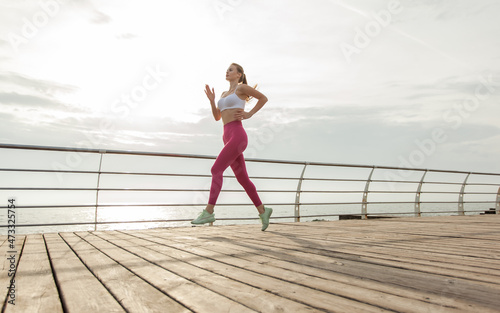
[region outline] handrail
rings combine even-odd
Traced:
[[[0,149],[11,149],[34,150],[50,151],[69,152],[96,153],[115,154],[145,156],[176,157],[181,158],[216,159],[216,156],[188,154],[167,153],[157,152],[151,152],[127,150],[112,150],[94,149],[70,147],[62,147],[44,146],[28,145],[6,144],[0,144]],[[303,165],[307,164],[313,166],[353,167],[360,168],[373,168],[373,165],[364,165],[340,163],[315,162],[265,159],[251,158],[245,158],[246,161],[255,162]],[[383,166],[376,165],[377,169],[399,170],[408,171],[425,171],[441,173],[467,174],[480,175],[487,175],[500,176],[500,173],[476,172],[449,170],[431,169]]]
[[[266,205],[293,209],[293,217],[285,213],[273,216],[273,219],[292,219],[297,222],[315,217],[337,217],[347,214],[364,218],[380,215],[409,215],[418,216],[442,212],[464,214],[478,213],[485,210],[476,208],[465,208],[466,204],[481,206],[493,203],[496,212],[500,214],[500,187],[498,191],[492,189],[500,186],[500,173],[493,173],[397,167],[316,162],[309,162],[246,158],[247,162],[275,164],[279,165],[301,166],[300,176],[273,175],[261,176],[251,176],[251,179],[272,182],[272,186],[277,186],[275,182],[297,181],[297,188],[293,191],[289,186],[282,189],[272,188],[257,190],[267,197],[288,197],[287,194],[295,194],[294,200],[267,201]],[[106,169],[103,159],[110,155],[144,156],[162,158],[179,158],[187,160],[198,159],[215,160],[216,156],[138,151],[93,149],[65,147],[51,147],[28,145],[0,144],[0,149],[16,149],[26,153],[33,151],[100,154],[94,170],[84,170],[67,167],[63,168],[26,168],[21,166],[17,168],[7,167],[0,168],[0,175],[35,174],[40,175],[54,173],[58,174],[95,175],[96,179],[93,186],[73,187],[63,186],[0,186],[0,193],[11,192],[95,192],[94,203],[47,204],[43,202],[21,206],[25,209],[68,209],[69,214],[79,208],[95,208],[93,221],[36,223],[32,222],[15,225],[19,227],[37,227],[83,225],[92,225],[94,230],[98,230],[98,225],[141,223],[188,222],[187,218],[177,218],[150,220],[122,221],[103,220],[99,218],[100,209],[134,207],[191,207],[204,206],[205,203],[184,202],[170,203],[163,201],[147,201],[120,203],[104,202],[101,196],[111,192],[122,193],[134,192],[138,194],[145,192],[157,194],[166,192],[174,194],[209,193],[209,188],[196,188],[152,186],[139,187],[135,186],[116,187],[102,185],[102,179],[112,177],[139,177],[181,178],[198,178],[207,179],[212,176],[205,173],[176,173],[168,172],[120,171]],[[333,175],[314,176],[314,169],[320,169],[320,173],[327,172],[317,167],[342,168],[352,168],[370,170],[368,178],[340,177]],[[412,211],[369,210],[372,206],[409,205],[415,206]],[[436,178],[429,180],[430,173],[439,174],[458,174],[458,179],[447,181]],[[405,174],[406,179],[395,174],[401,172],[423,172],[418,181]],[[237,217],[217,217],[222,221],[251,220],[255,218]],[[217,206],[249,206],[248,202],[221,203]],[[437,205],[456,205],[455,210],[438,209]],[[385,178],[375,177],[384,171],[388,171],[394,174]],[[334,188],[329,184],[342,183],[349,187],[340,189]],[[306,214],[301,214],[301,207],[316,208],[316,213],[306,209]],[[232,193],[243,193],[242,189],[228,189],[222,191]],[[433,205],[433,209],[429,211],[422,210],[422,205]],[[391,185],[389,189],[377,188],[377,184]],[[5,221],[0,221],[0,231],[8,226]],[[361,205],[361,211],[353,211],[352,206]],[[354,185],[364,183],[364,191]],[[449,198],[454,195],[459,195],[455,201]],[[327,212],[319,207],[331,207]],[[486,177],[494,177],[494,181],[486,180]],[[415,199],[410,201],[408,197],[413,194]],[[416,184],[416,189],[412,190],[411,184]],[[367,201],[373,197],[384,198]],[[340,212],[337,207],[345,207]],[[224,178],[236,178],[229,175]],[[361,197],[356,200],[357,194]]]

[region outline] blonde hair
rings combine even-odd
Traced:
[[[239,80],[238,82],[244,84],[248,85],[246,77],[246,75],[242,66],[236,63],[232,63],[231,65],[235,66],[238,72],[242,75]],[[253,98],[248,96],[246,100],[248,101]],[[257,88],[257,84],[252,87],[255,89]]]
[[[231,65],[235,66],[238,72],[243,75],[239,78],[239,83],[247,84],[247,81],[246,76],[244,72],[244,70],[242,66],[236,63],[232,63]]]

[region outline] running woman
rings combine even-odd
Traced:
[[[212,180],[208,204],[201,214],[190,223],[195,224],[200,224],[211,223],[215,221],[214,208],[222,187],[224,171],[230,166],[238,180],[257,209],[262,223],[262,231],[266,230],[269,225],[269,220],[273,210],[264,206],[258,195],[256,188],[249,178],[246,168],[243,152],[246,148],[248,143],[247,135],[242,124],[242,120],[250,118],[261,109],[268,100],[267,97],[255,89],[247,85],[247,80],[243,68],[239,65],[233,62],[226,71],[226,79],[230,85],[228,91],[222,93],[221,99],[218,102],[216,108],[214,89],[206,85],[205,92],[210,102],[213,115],[216,121],[222,120],[224,127],[223,139],[224,147],[219,154],[211,170],[212,176]],[[248,112],[244,111],[245,104],[251,97],[256,98],[258,101],[252,110]]]

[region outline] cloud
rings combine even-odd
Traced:
[[[49,96],[52,96],[56,94],[67,94],[72,93],[78,90],[78,88],[74,86],[68,85],[46,80],[29,77],[18,73],[10,72],[0,73],[0,89],[23,90],[27,90]]]
[[[86,112],[82,108],[65,102],[59,99],[59,96],[71,94],[78,90],[76,87],[51,81],[38,79],[11,72],[0,73],[0,105],[3,105],[2,111],[13,113],[13,119],[26,120],[33,122],[50,121],[49,116],[67,115]]]
[[[401,159],[408,159],[414,151],[421,149],[422,142],[428,144],[433,129],[444,127],[439,121],[424,123],[418,120],[408,120],[397,123],[391,118],[395,115],[409,114],[405,109],[389,105],[385,107],[345,107],[281,108],[265,107],[251,119],[243,122],[249,138],[249,144],[245,153],[246,158],[256,158],[372,165],[400,166]],[[37,124],[24,119],[23,126],[11,116],[0,114],[0,122],[7,131],[17,125],[15,134],[1,136],[2,142],[31,144],[34,137],[45,145],[79,147],[98,149],[138,150],[209,155],[217,155],[222,148],[222,124],[213,120],[206,109],[205,117],[195,123],[181,122],[159,117],[149,117],[145,120],[138,119],[133,113],[127,118],[118,119],[105,115],[78,113],[62,116],[52,116],[50,112],[39,112],[35,119]],[[492,165],[484,159],[492,156],[490,143],[500,136],[500,128],[496,126],[485,126],[474,121],[469,121],[457,129],[444,128],[446,138],[445,142],[433,143],[432,151],[417,167],[451,169],[462,169],[488,171]],[[467,163],[455,156],[467,150]]]
[[[13,104],[23,106],[40,107],[44,107],[48,106],[54,108],[58,107],[63,108],[64,106],[60,103],[57,102],[52,99],[44,98],[44,97],[28,95],[15,93],[0,93],[0,104],[6,104],[11,105]]]
[[[401,0],[403,11],[392,19],[390,26],[370,38],[370,42],[349,66],[337,46],[342,40],[352,44],[357,28],[365,30],[374,13],[386,8],[389,1],[359,1],[351,7],[335,5],[335,0],[314,5],[300,2],[286,3],[288,13],[283,16],[282,3],[263,1],[235,5],[220,18],[210,2],[187,2],[180,5],[161,4],[151,1],[130,5],[106,4],[84,0],[62,7],[60,15],[19,53],[2,62],[10,72],[0,72],[0,124],[1,142],[70,146],[92,140],[92,147],[216,155],[222,147],[222,124],[212,119],[203,94],[196,86],[217,80],[222,82],[215,87],[219,94],[225,81],[214,74],[217,66],[227,60],[241,62],[249,74],[250,84],[257,83],[271,101],[254,118],[244,122],[250,141],[248,152],[253,157],[364,164],[399,165],[399,157],[406,157],[418,147],[414,141],[429,139],[432,129],[440,127],[447,131],[448,139],[426,158],[424,167],[457,167],[457,152],[468,150],[468,160],[459,165],[461,169],[498,164],[498,150],[487,149],[498,137],[496,117],[500,112],[496,107],[500,86],[494,85],[496,91],[476,109],[463,118],[454,106],[475,92],[480,74],[498,73],[498,48],[493,15],[498,14],[498,6],[492,1]],[[118,118],[101,111],[127,86],[141,82],[144,67],[159,63],[172,64],[171,79],[159,88],[140,108],[132,108],[127,116]],[[38,3],[16,2],[23,10],[1,13],[4,29],[20,30],[22,17],[32,17],[39,8]],[[190,123],[160,117],[195,111],[203,106]],[[0,55],[12,50],[8,42],[0,39]],[[442,118],[446,112],[461,123],[449,123]],[[69,102],[78,97],[88,109],[83,109]],[[220,43],[218,50],[204,49],[211,41]],[[71,61],[73,72],[60,68]],[[64,84],[65,80],[81,84],[77,86]],[[62,81],[51,81],[46,77],[59,77]],[[76,64],[81,58],[93,61]],[[490,160],[480,159],[478,155],[489,156]]]
[[[112,18],[108,15],[102,12],[97,10],[93,10],[92,16],[90,20],[92,23],[99,24],[108,24],[112,22]]]

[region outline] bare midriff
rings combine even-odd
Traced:
[[[224,125],[236,120],[237,120],[234,116],[239,110],[243,110],[242,109],[236,108],[232,109],[227,109],[221,112],[221,117]]]

